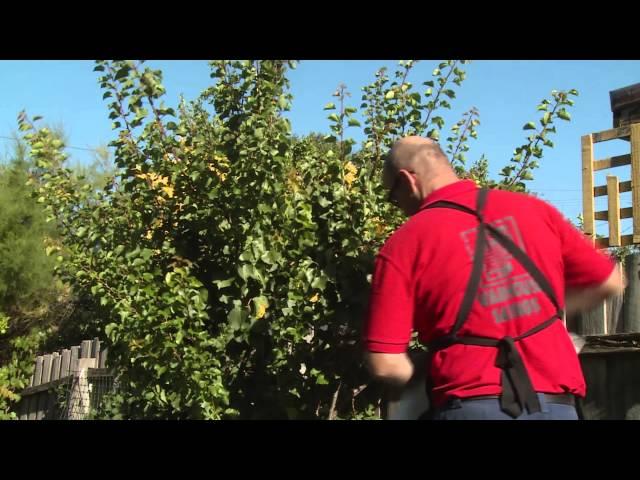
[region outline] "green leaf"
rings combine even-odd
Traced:
[[[234,331],[236,331],[240,329],[242,325],[243,321],[247,314],[241,307],[235,306],[228,315],[227,317],[229,324]]]
[[[335,103],[331,102],[327,104],[326,104],[323,109],[326,110],[332,110],[336,108]]]
[[[339,116],[335,113],[331,114],[327,117],[328,119],[337,123],[338,122],[340,122],[340,120]]]
[[[351,118],[348,122],[348,126],[353,126],[357,127],[361,126],[360,122],[356,119]]]
[[[242,265],[238,267],[238,273],[242,280],[246,281],[247,279],[255,276],[255,269],[252,265],[248,264],[242,264]]]
[[[223,289],[226,288],[230,286],[234,283],[235,278],[234,277],[224,280],[219,280],[211,282],[219,289]]]
[[[117,329],[117,324],[113,323],[112,323],[105,325],[105,335],[106,333],[107,337],[111,337],[111,334],[116,327]]]
[[[130,69],[130,67],[126,65],[117,71],[117,72],[114,78],[116,80],[120,80],[127,77],[129,73]]]
[[[81,238],[82,237],[85,235],[87,228],[85,227],[81,227],[77,229],[76,234],[77,236]]]
[[[536,128],[535,123],[533,122],[528,122],[523,126],[523,130],[535,130]]]
[[[565,109],[561,109],[561,110],[557,112],[557,116],[562,119],[566,121],[570,121],[571,119],[570,115]]]
[[[438,130],[434,129],[431,129],[427,134],[428,137],[436,141],[438,141],[440,137],[440,133]]]
[[[385,99],[389,100],[394,98],[395,96],[395,92],[392,90],[391,90],[387,92],[385,96]]]
[[[311,288],[315,289],[324,290],[327,282],[326,277],[322,276],[319,276],[315,278],[311,284]]]

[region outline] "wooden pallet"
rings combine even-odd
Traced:
[[[631,125],[586,135],[581,137],[582,151],[583,209],[583,221],[585,234],[591,238],[597,246],[601,248],[625,246],[635,244],[640,244],[640,122]],[[594,160],[593,145],[599,142],[609,141],[615,139],[625,139],[630,140],[631,152],[627,154],[598,160]],[[631,180],[620,182],[618,177],[614,175],[607,175],[607,185],[594,186],[594,172],[627,165],[631,165]],[[608,220],[609,237],[596,239],[595,220]],[[633,233],[629,235],[621,235],[620,226],[620,219],[631,218],[633,222]],[[632,191],[632,208],[620,208],[620,193]],[[595,211],[595,197],[608,196],[608,209],[603,211]]]

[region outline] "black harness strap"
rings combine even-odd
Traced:
[[[498,348],[496,364],[502,371],[502,382],[501,410],[515,418],[519,416],[526,406],[529,413],[540,412],[541,406],[515,342],[534,334],[548,327],[562,317],[562,311],[550,283],[527,254],[510,238],[497,228],[485,222],[482,214],[488,194],[487,188],[482,188],[478,194],[476,210],[453,202],[444,200],[429,205],[423,208],[448,208],[474,215],[479,221],[478,231],[475,245],[471,275],[467,285],[455,323],[450,333],[434,340],[429,344],[429,349],[434,351],[446,348],[454,344],[474,345]],[[532,277],[556,308],[556,313],[550,318],[517,337],[506,336],[500,339],[476,336],[466,336],[458,337],[457,333],[468,318],[479,288],[487,242],[487,233],[492,237],[519,262]]]

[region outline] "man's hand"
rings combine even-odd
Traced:
[[[414,369],[414,365],[406,353],[396,354],[387,353],[367,352],[365,355],[365,361],[372,376],[377,380],[385,384],[396,387],[402,387],[407,384],[413,375]]]
[[[426,358],[427,352],[423,351],[411,351],[413,352],[399,354],[377,353],[369,352],[365,354],[365,359],[370,372],[375,379],[383,384],[386,388],[385,397],[387,401],[397,401],[402,397],[403,393],[411,384],[425,379],[427,374],[426,369]]]
[[[579,312],[588,310],[594,307],[607,298],[616,295],[622,294],[626,285],[623,272],[617,264],[613,271],[606,281],[598,286],[579,290],[573,289],[567,289],[565,296],[565,311],[568,318]]]

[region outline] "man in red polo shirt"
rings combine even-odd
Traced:
[[[562,321],[563,309],[569,315],[592,307],[625,288],[620,271],[613,261],[598,250],[552,206],[534,197],[506,191],[479,189],[473,181],[459,179],[437,143],[420,137],[406,137],[395,143],[386,161],[382,180],[391,201],[410,217],[386,242],[376,259],[368,317],[363,331],[367,363],[374,378],[399,388],[427,371],[433,419],[577,419],[574,396],[585,397],[585,383],[576,351]],[[428,364],[415,366],[406,354],[412,331],[417,331],[419,340],[430,349]]]

